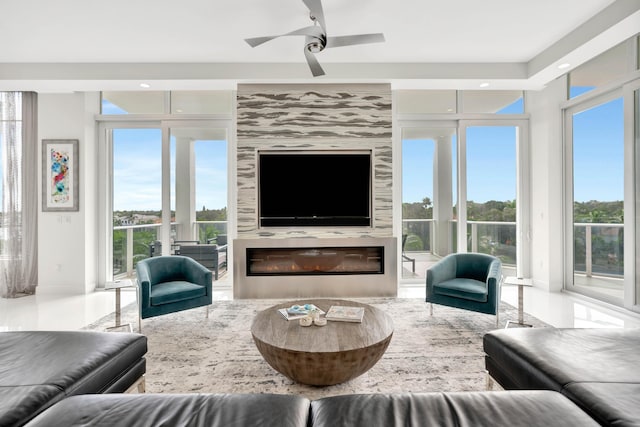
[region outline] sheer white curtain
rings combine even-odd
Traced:
[[[1,170],[2,176],[2,217],[0,243],[0,296],[12,298],[25,294],[33,294],[37,285],[37,133],[37,93],[0,92],[0,145],[2,156]]]

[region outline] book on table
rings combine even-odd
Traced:
[[[356,322],[362,322],[364,314],[364,307],[340,306],[335,305],[330,307],[325,316],[327,320],[335,321]]]
[[[278,309],[278,311],[285,319],[290,320],[294,320],[302,318],[308,316],[312,311],[316,310],[320,314],[325,314],[325,312],[313,304],[306,304],[302,305],[294,305],[290,307]]]

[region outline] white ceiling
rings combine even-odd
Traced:
[[[310,24],[308,11],[301,0],[114,0],[106,2],[82,0],[21,0],[0,2],[0,90],[139,90],[140,81],[148,81],[154,89],[212,89],[234,87],[239,82],[314,82],[385,81],[399,88],[476,88],[480,81],[488,81],[494,89],[538,88],[567,70],[559,71],[556,66],[565,60],[575,66],[640,31],[640,0],[323,0],[328,36],[384,32],[386,43],[328,49],[316,56],[328,75],[313,80],[305,63],[302,37],[281,38],[255,48],[248,47],[243,38],[284,33]]]

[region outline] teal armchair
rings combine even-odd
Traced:
[[[207,306],[207,318],[208,316],[208,306],[212,304],[212,272],[191,258],[180,256],[157,256],[159,257],[148,258],[138,262],[136,267],[138,283],[138,301],[140,313],[139,320],[203,306]],[[138,328],[141,332],[141,320]]]
[[[499,312],[500,290],[502,275],[502,265],[499,259],[490,255],[478,253],[459,253],[447,255],[427,270],[426,289],[426,302],[430,302],[430,312],[433,316],[433,304],[438,304],[478,312],[496,315],[496,326],[499,321]]]

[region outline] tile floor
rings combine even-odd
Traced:
[[[97,291],[91,294],[70,296],[36,295],[13,299],[0,299],[0,331],[17,330],[76,330],[114,311],[115,301],[115,292],[110,291]],[[640,327],[640,315],[626,310],[608,306],[581,296],[564,293],[551,293],[535,288],[524,288],[524,311],[556,327]],[[424,298],[424,285],[413,284],[399,286],[399,298]],[[232,299],[232,291],[229,283],[225,282],[225,277],[214,286],[214,300]],[[517,307],[517,287],[509,286],[502,289],[502,300]],[[123,306],[135,300],[135,290],[125,289],[121,293]]]

